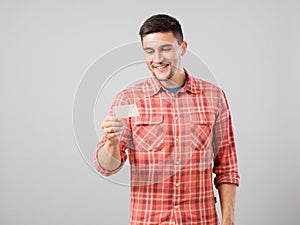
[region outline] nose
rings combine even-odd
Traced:
[[[156,51],[156,53],[154,55],[154,62],[158,63],[163,61],[163,58],[161,53],[159,52],[161,51]]]
[[[161,53],[159,51],[155,51],[152,55],[147,57],[149,59],[146,61],[150,61],[155,63],[159,63],[163,61],[163,57]]]

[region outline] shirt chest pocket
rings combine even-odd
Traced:
[[[165,134],[163,122],[163,116],[161,115],[143,115],[136,118],[135,119],[132,124],[132,129],[133,141],[135,149],[136,150],[157,151],[162,149],[164,141],[164,134]]]
[[[214,122],[213,119],[214,118],[211,113],[207,112],[203,113],[198,113],[192,114],[190,115],[191,123],[191,145],[192,149],[197,150],[206,150],[211,147],[212,140],[213,136],[213,132],[212,131]]]

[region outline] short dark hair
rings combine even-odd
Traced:
[[[143,37],[147,35],[152,33],[163,32],[172,32],[174,36],[177,40],[178,44],[181,44],[183,41],[183,34],[181,26],[178,20],[173,17],[170,16],[165,14],[158,14],[150,17],[144,22],[140,28],[139,33],[142,41]]]

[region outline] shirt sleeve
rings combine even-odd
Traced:
[[[231,115],[225,93],[221,90],[221,95],[219,99],[218,113],[216,119],[214,129],[214,133],[213,146],[215,155],[213,171],[216,175],[214,182],[215,187],[218,188],[219,184],[226,183],[236,184],[238,187],[240,183],[240,177],[238,169],[237,155],[234,134]]]
[[[124,118],[122,119],[123,125],[123,130],[120,139],[119,146],[121,157],[121,161],[120,166],[113,170],[108,170],[102,167],[99,162],[98,157],[98,153],[101,148],[105,143],[107,139],[105,135],[104,134],[102,135],[100,140],[96,146],[96,150],[94,156],[94,163],[96,170],[105,176],[109,176],[114,174],[120,171],[125,163],[127,159],[127,155],[126,151],[129,146],[129,143],[131,143],[131,130],[129,126],[129,120],[128,118]],[[124,95],[121,91],[115,98],[111,106],[109,111],[109,115],[112,116],[113,114],[113,107],[119,105],[124,105],[128,104],[125,100]]]

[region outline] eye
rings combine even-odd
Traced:
[[[144,50],[146,54],[153,54],[155,52],[151,49],[146,49]]]
[[[160,49],[164,52],[167,52],[171,51],[171,48],[167,47]]]

